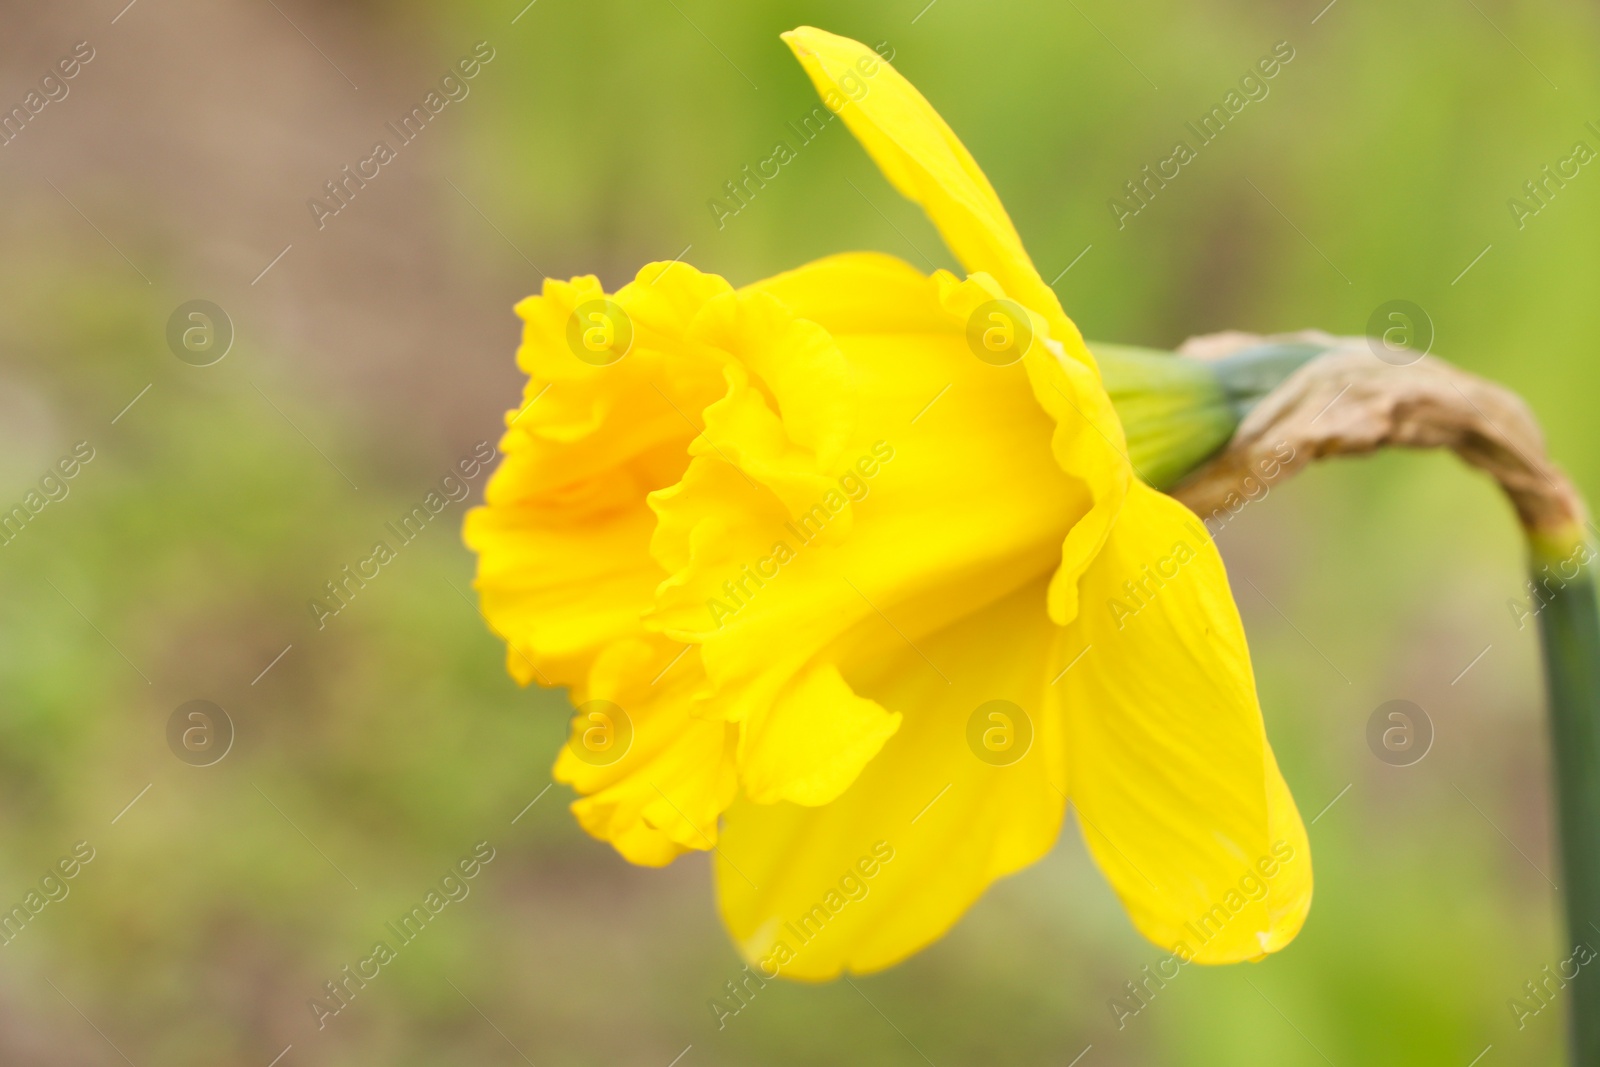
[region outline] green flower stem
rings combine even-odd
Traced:
[[[1569,934],[1568,953],[1581,944],[1600,952],[1600,606],[1596,593],[1594,555],[1581,536],[1554,538],[1530,534],[1532,580],[1539,609],[1538,618],[1550,710],[1550,731],[1554,752],[1556,797],[1562,850],[1564,892]],[[1571,1063],[1576,1067],[1600,1067],[1600,960],[1592,958],[1570,982]]]

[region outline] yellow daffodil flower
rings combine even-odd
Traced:
[[[1312,888],[1306,832],[1265,736],[1244,634],[1219,555],[1196,516],[1134,476],[1122,426],[1089,349],[1028,256],[993,188],[953,132],[913,86],[865,46],[813,28],[783,35],[814,83],[898,190],[923,207],[969,274],[965,280],[873,253],[840,254],[741,288],[679,262],[651,264],[614,294],[592,277],[550,282],[520,305],[525,402],[508,416],[502,463],[466,524],[484,616],[508,644],[508,669],[521,682],[569,688],[579,711],[553,773],[581,795],[572,807],[582,826],[636,864],[663,865],[689,850],[713,850],[721,915],[744,955],[765,974],[815,980],[885,968],[939,939],[994,880],[1041,859],[1056,841],[1070,797],[1089,850],[1143,935],[1184,959],[1214,964],[1261,957],[1288,944],[1305,920]]]

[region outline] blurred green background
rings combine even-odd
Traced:
[[[1045,276],[1090,338],[1167,347],[1213,329],[1362,331],[1381,303],[1407,298],[1432,316],[1436,353],[1522,392],[1545,423],[1554,453],[1592,497],[1600,490],[1594,339],[1600,332],[1600,172],[1587,165],[1519,227],[1506,202],[1583,140],[1600,149],[1600,12],[1571,0],[1367,3],[971,0],[730,4],[695,0],[463,0],[447,4],[241,0],[0,4],[0,103],[9,108],[81,40],[95,55],[0,157],[0,503],[9,509],[81,440],[96,456],[0,554],[0,906],[11,908],[81,839],[96,856],[0,953],[0,1061],[39,1064],[641,1064],[1455,1065],[1558,1064],[1565,1007],[1559,1000],[1519,1027],[1507,1001],[1571,953],[1559,928],[1536,647],[1508,608],[1522,575],[1511,513],[1485,482],[1442,455],[1396,455],[1320,467],[1247,508],[1220,536],[1252,642],[1271,737],[1310,828],[1319,883],[1311,919],[1297,943],[1263,964],[1185,972],[1119,1030],[1107,1002],[1163,954],[1137,937],[1071,828],[1048,860],[994,888],[946,939],[900,967],[851,985],[774,985],[719,1031],[706,1004],[742,966],[717,924],[704,855],[659,871],[634,869],[577,830],[547,772],[564,732],[564,696],[516,688],[472,603],[456,503],[320,631],[306,607],[518,403],[513,302],[550,276],[595,272],[616,287],[646,261],[679,257],[743,283],[837,250],[870,248],[953,266],[920,212],[899,200],[835,123],[721,229],[707,203],[816,103],[777,33],[805,22],[886,46],[984,164]],[[320,1031],[308,1004],[480,840],[497,851],[471,888]],[[319,230],[306,204],[483,40],[495,57],[413,143]],[[1108,203],[1281,41],[1295,58],[1120,231]],[[1367,717],[1388,699],[1415,700],[1437,728],[1427,759],[1394,769],[1367,750]],[[188,767],[166,745],[172,709],[200,697],[227,709],[238,735],[216,766]],[[195,368],[167,349],[167,317],[192,298],[217,302],[237,332],[226,359]]]

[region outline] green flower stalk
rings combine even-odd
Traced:
[[[1538,620],[1550,708],[1550,731],[1553,750],[1570,949],[1581,943],[1600,945],[1600,618],[1594,576],[1595,553],[1578,524],[1553,535],[1529,532],[1533,592],[1539,603]],[[1569,984],[1573,1064],[1600,1065],[1600,968],[1582,967]]]

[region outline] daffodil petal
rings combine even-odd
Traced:
[[[1068,355],[1092,368],[1093,359],[1051,288],[1043,282],[992,185],[961,141],[917,89],[885,61],[860,42],[811,27],[801,27],[782,35],[829,107],[837,112],[900,193],[923,207],[955,255],[970,273],[988,272],[1011,296],[1047,319],[1052,337],[1064,346]]]
[[[832,663],[820,663],[807,670],[788,685],[771,708],[749,718],[742,733],[740,767],[749,799],[766,804],[784,801],[811,806],[829,803],[845,790],[901,724],[902,716],[854,693]]]
[[[863,974],[890,966],[929,944],[950,928],[994,880],[1027,866],[1049,851],[1059,832],[1066,790],[1058,712],[1048,684],[1052,650],[1060,632],[1045,615],[1042,579],[881,661],[851,680],[858,690],[890,709],[905,709],[902,727],[845,793],[827,806],[763,805],[737,799],[727,814],[715,864],[720,912],[737,945],[751,963],[790,978],[825,980],[846,971]],[[980,706],[994,700],[1008,700],[1026,711],[1032,742],[1010,766],[980,759],[969,745],[969,721]]]
[[[1200,521],[1179,503],[1140,484],[1131,489],[1115,528],[1082,581],[1082,610],[1070,630],[1069,645],[1088,649],[1061,681],[1073,799],[1087,844],[1141,932],[1162,947],[1204,964],[1260,958],[1287,945],[1304,922],[1311,898],[1311,859],[1304,827],[1266,739],[1243,630],[1219,555]]]
[[[1049,447],[1061,469],[1082,484],[1092,505],[1077,523],[1072,524],[1061,544],[1059,563],[1048,589],[1050,616],[1060,625],[1066,625],[1078,611],[1078,585],[1081,575],[1100,550],[1121,507],[1132,476],[1121,425],[1095,368],[1063,357],[1036,340],[1022,360],[1035,401],[1056,423]],[[945,279],[943,297],[947,310],[966,321],[977,313],[994,280],[980,272],[960,287]],[[1035,313],[1027,312],[1030,323]]]
[[[901,335],[926,333],[949,334],[953,326],[938,287],[929,283],[929,276],[897,257],[877,252],[848,252],[828,256],[747,286],[745,290],[773,295],[797,315],[822,327],[834,336]]]

